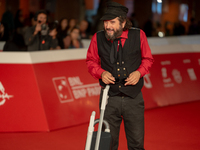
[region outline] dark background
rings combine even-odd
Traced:
[[[175,26],[182,24],[185,30],[184,34],[188,34],[188,28],[191,23],[190,19],[193,17],[195,20],[195,24],[199,26],[200,20],[200,10],[199,8],[200,4],[199,0],[159,0],[163,2],[161,3],[157,2],[158,0],[113,0],[124,5],[129,8],[129,13],[128,15],[131,19],[131,14],[134,13],[135,15],[135,20],[137,20],[138,27],[144,30],[152,30],[151,34],[145,33],[149,36],[156,36],[159,31],[165,32],[165,35],[182,35],[183,33],[174,33]],[[102,22],[99,22],[99,17],[101,17],[103,12],[105,8],[105,2],[109,0],[0,0],[0,20],[2,19],[2,15],[6,10],[10,10],[14,16],[19,8],[23,10],[23,17],[26,19],[30,17],[30,14],[34,14],[36,12],[41,9],[45,9],[49,11],[49,22],[56,20],[59,20],[64,17],[69,18],[67,19],[75,18],[78,22],[83,19],[87,19],[90,23],[90,27],[93,28],[93,31],[96,31],[102,28]],[[181,14],[181,6],[186,6],[187,10]],[[159,10],[151,8],[153,5],[156,9],[158,5],[160,5]],[[183,15],[185,15],[185,20],[183,20]]]

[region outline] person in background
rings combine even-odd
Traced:
[[[152,37],[154,30],[152,19],[152,17],[148,17],[150,18],[145,22],[144,27],[144,31],[147,37]]]
[[[195,19],[195,18],[192,17],[190,20],[190,24],[188,30],[188,35],[191,35],[198,34],[198,25]]]
[[[109,98],[108,98],[104,116],[104,119],[109,122],[111,136],[112,138],[110,150],[118,150],[120,127],[123,119],[127,142],[128,150],[144,150],[144,102],[141,90],[144,83],[143,76],[148,73],[153,63],[153,59],[150,48],[148,44],[146,34],[140,29],[132,28],[132,23],[127,18],[128,8],[118,3],[109,1],[107,4],[107,10],[101,19],[104,25],[104,30],[95,33],[91,41],[87,54],[86,63],[90,74],[96,79],[98,79],[101,86],[100,103],[100,107],[104,88],[107,85],[111,85],[108,94]]]
[[[76,20],[74,19],[70,19],[69,22],[69,24],[67,28],[67,34],[69,35],[71,31],[76,25]]]
[[[11,39],[7,40],[4,46],[3,51],[27,51],[27,46],[25,44],[23,34],[24,24],[24,20],[22,12],[23,11],[19,9],[16,13],[14,21],[15,25],[15,29],[13,35],[9,38]]]
[[[12,36],[14,32],[14,17],[11,11],[11,6],[8,6],[6,12],[3,13],[1,22],[4,23],[4,27],[6,27],[8,31],[8,35],[9,39],[13,37]]]
[[[37,20],[35,20],[35,17],[32,17],[31,20],[31,26],[36,26],[37,24]]]
[[[197,24],[198,32],[199,35],[200,33],[200,19]]]
[[[82,20],[79,25],[80,33],[81,39],[89,39],[90,34],[87,32],[88,26],[88,22],[86,20]]]
[[[171,28],[172,24],[172,23],[168,21],[166,21],[164,26],[165,30],[165,36],[170,36],[171,35],[170,31],[172,27]]]
[[[80,32],[79,28],[75,27],[71,30],[71,31],[69,35],[67,37],[63,39],[64,43],[64,47],[67,48],[83,48],[83,45],[80,38]]]
[[[20,33],[22,34],[24,39],[25,39],[25,35],[27,31],[28,29],[29,31],[29,27],[34,26],[36,26],[37,22],[35,19],[34,14],[32,13],[30,13],[28,18],[25,18],[24,22],[24,26],[21,31]]]
[[[58,26],[58,22],[55,21],[55,22],[50,23],[49,26],[49,32],[50,38],[51,36],[53,40],[56,40],[57,44],[51,46],[55,46],[54,47],[50,47],[50,50],[58,49],[62,49],[61,48],[58,43],[57,36],[57,32],[58,34],[57,30]]]
[[[181,21],[178,21],[174,23],[173,31],[173,35],[177,36],[184,35],[185,35],[185,28]]]
[[[20,8],[19,10],[17,10],[14,20],[15,27],[15,31],[16,29],[19,34],[20,32],[20,30],[24,27],[24,23],[23,12]]]
[[[136,18],[136,14],[134,13],[132,13],[130,18],[131,24],[132,22],[132,27],[139,28],[139,24]]]
[[[7,41],[9,38],[9,33],[7,27],[4,23],[0,22],[0,41]]]
[[[59,25],[58,26],[58,32],[57,36],[59,45],[61,48],[62,49],[64,49],[64,45],[63,40],[67,35],[67,32],[68,22],[67,18],[62,18],[60,21]]]
[[[37,12],[35,16],[35,21],[37,21],[36,25],[33,26],[28,28],[26,31],[25,36],[25,42],[28,47],[28,51],[46,50],[48,50],[53,47],[53,48],[57,47],[57,43],[58,44],[56,37],[54,40],[49,34],[49,28],[47,22],[47,14],[45,10],[41,10]]]
[[[27,46],[25,44],[23,36],[15,30],[12,37],[10,38],[12,39],[7,40],[3,48],[3,51],[27,51]]]

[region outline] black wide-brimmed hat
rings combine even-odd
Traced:
[[[110,1],[108,2],[107,3],[107,8],[105,14],[103,16],[100,20],[111,20],[117,17],[124,16],[125,18],[128,12],[128,8],[120,4],[115,2]]]

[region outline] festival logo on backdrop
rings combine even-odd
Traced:
[[[84,84],[81,80],[79,76],[75,76],[73,77],[68,77],[66,80],[66,77],[56,77],[52,79],[54,84],[54,86],[56,90],[58,97],[59,98],[61,103],[73,101],[75,99],[79,99],[83,98],[96,96],[100,95],[100,91],[101,87],[100,88],[99,83]]]
[[[58,97],[61,103],[70,102],[74,100],[72,96],[72,92],[71,94],[69,87],[67,83],[66,77],[57,77],[52,79],[54,84],[54,86],[56,90]]]
[[[86,98],[87,96],[89,97],[96,96],[100,95],[100,91],[101,87],[100,88],[99,83],[85,84],[81,80],[79,76],[76,76],[72,77],[68,77],[69,84],[70,84],[73,95],[75,99]]]
[[[153,86],[150,79],[150,72],[148,75],[147,73],[144,77],[144,86],[148,89],[149,89],[153,88]]]
[[[14,96],[12,95],[8,95],[5,91],[5,89],[2,83],[0,81],[0,106],[5,104],[6,100],[11,98]]]

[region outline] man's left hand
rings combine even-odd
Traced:
[[[138,82],[141,76],[141,73],[138,71],[134,71],[134,73],[133,71],[125,81],[127,82],[123,85],[127,86],[125,85],[136,85]]]

